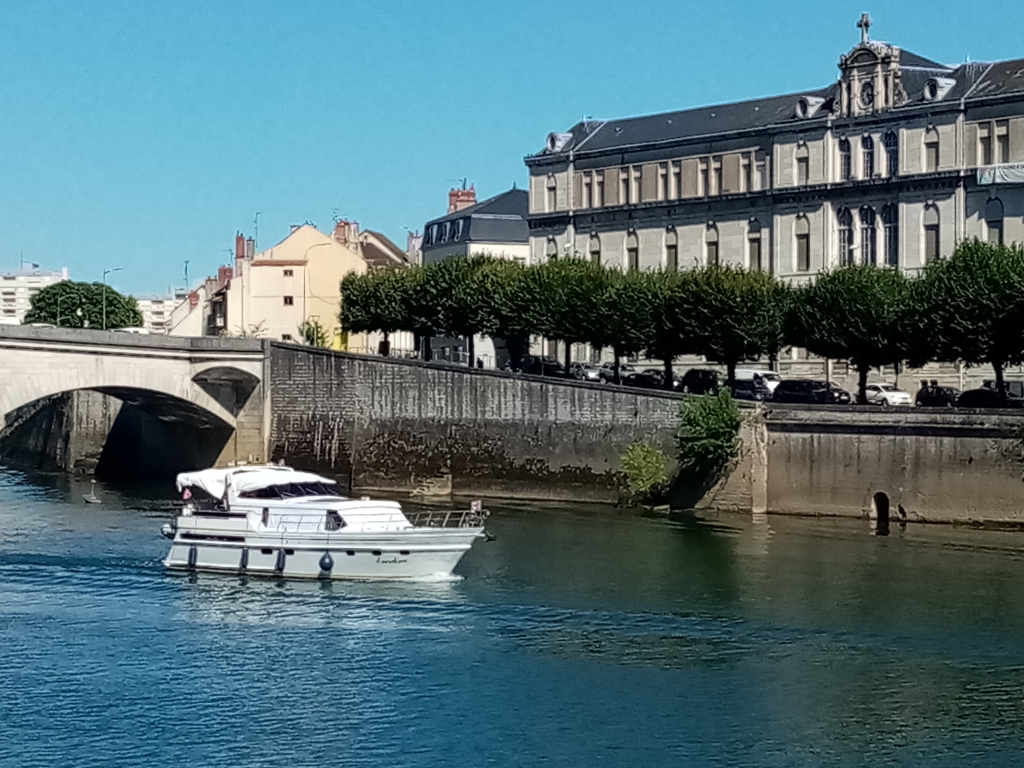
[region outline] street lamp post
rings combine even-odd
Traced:
[[[300,327],[304,329],[308,318],[306,298],[311,289],[308,277],[309,268],[308,257],[309,253],[315,248],[333,245],[333,241],[314,244],[308,247],[304,253],[303,258],[303,264],[302,287],[303,291],[302,304],[302,323]]]
[[[57,314],[56,323],[57,327],[60,327],[61,317],[61,302],[63,298],[63,294],[59,294],[57,301]]]
[[[122,268],[114,268],[112,269],[104,270],[102,280],[103,285],[102,292],[102,329],[107,330],[106,313],[106,278],[108,274],[111,274],[122,270]]]

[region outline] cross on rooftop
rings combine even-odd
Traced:
[[[860,19],[856,26],[861,29],[862,37],[862,43],[867,43],[869,39],[869,29],[872,23],[869,14],[865,12],[862,14]]]

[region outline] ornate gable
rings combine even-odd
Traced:
[[[900,83],[900,49],[883,42],[870,40],[868,31],[871,24],[870,17],[865,12],[857,24],[862,34],[861,42],[840,58],[840,92],[836,107],[838,114],[843,117],[856,117],[894,108],[906,101],[906,95]]]

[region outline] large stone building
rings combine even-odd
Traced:
[[[853,262],[893,265],[912,273],[931,260],[951,253],[957,241],[974,236],[995,241],[1024,241],[1024,59],[948,66],[869,37],[869,18],[860,20],[861,41],[839,60],[839,79],[830,86],[786,95],[636,118],[581,121],[567,132],[550,134],[543,151],[526,159],[530,174],[529,221],[532,260],[568,253],[626,269],[683,268],[718,262],[771,271],[784,279],[797,282],[818,271]]]

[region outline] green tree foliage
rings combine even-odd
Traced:
[[[384,334],[383,353],[388,354],[390,345],[389,334],[401,330],[418,330],[423,323],[413,316],[413,291],[423,273],[420,267],[375,269],[363,274],[349,273],[341,282],[341,303],[339,319],[343,330],[350,333],[365,333],[378,330]]]
[[[654,308],[654,300],[649,273],[633,272],[624,273],[617,270],[606,270],[607,277],[603,294],[598,297],[597,305],[602,309],[588,341],[593,346],[599,348],[612,347],[615,357],[614,382],[620,383],[619,357],[638,354],[645,349],[650,338],[650,330]]]
[[[486,290],[491,299],[493,314],[492,335],[505,340],[513,369],[519,369],[529,349],[530,336],[539,333],[539,329],[549,324],[546,298],[543,292],[543,283],[536,268],[529,268],[515,261],[495,260],[486,272]]]
[[[331,341],[329,331],[316,318],[312,318],[305,321],[298,326],[299,337],[308,345],[321,348],[325,348],[329,347]]]
[[[793,345],[805,347],[812,353],[828,358],[849,360],[858,370],[858,404],[866,404],[867,377],[871,368],[899,363],[907,357],[907,326],[910,303],[910,289],[907,278],[898,270],[870,265],[851,265],[821,275],[810,284],[795,291],[787,313],[786,323],[787,337]]]
[[[565,365],[567,370],[571,362],[571,345],[588,341],[598,335],[603,327],[605,309],[601,304],[601,298],[609,290],[609,272],[596,264],[576,257],[551,260],[534,268],[538,292],[543,298],[543,311],[534,313],[534,332],[551,339],[560,340],[566,344],[566,356]]]
[[[664,387],[670,391],[674,386],[672,365],[675,358],[681,355],[698,353],[699,330],[696,324],[699,300],[696,276],[694,272],[665,271],[645,273],[650,305],[648,323],[645,329],[645,348],[649,356],[664,361]]]
[[[103,329],[142,327],[143,319],[135,299],[100,283],[90,283],[63,281],[43,288],[31,298],[31,306],[24,319],[25,323],[49,323],[63,327]],[[104,294],[106,309],[104,326]]]
[[[695,272],[695,299],[691,304],[692,321],[697,337],[697,350],[706,357],[727,367],[727,381],[730,385],[734,381],[737,364],[777,353],[782,344],[782,322],[786,291],[771,275],[760,271],[748,271],[728,266],[712,266]]]
[[[949,259],[941,259],[929,264],[914,291],[915,301],[914,321],[910,333],[916,339],[925,338],[931,341],[926,348],[915,347],[911,356],[912,364],[927,359],[953,362],[961,360],[970,365],[990,364],[993,368],[998,389],[1004,398],[1003,371],[1005,366],[1024,363],[1024,247],[992,244],[974,240],[961,242]]]

